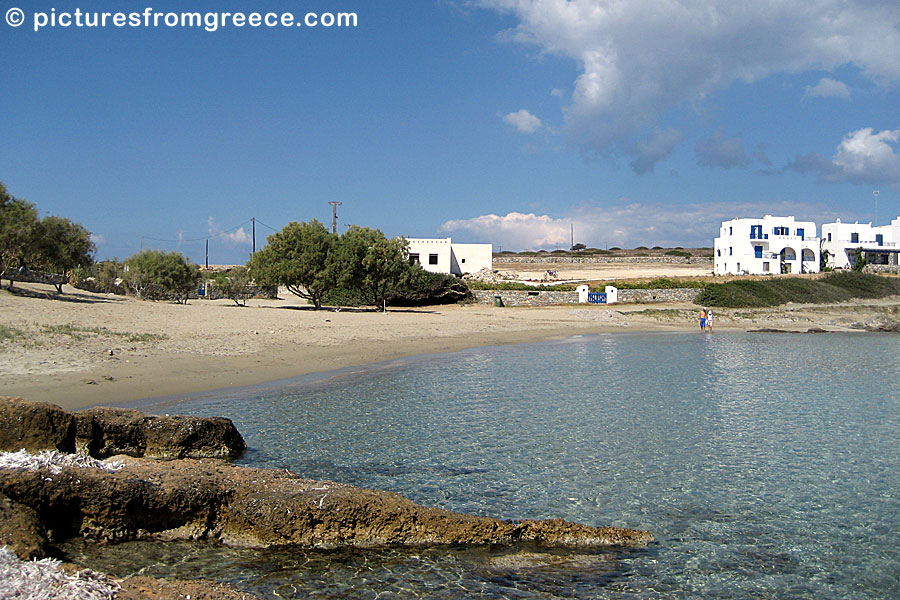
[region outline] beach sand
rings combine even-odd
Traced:
[[[66,287],[62,297],[54,294],[51,286],[19,284],[15,293],[0,289],[0,388],[2,394],[55,403],[70,410],[101,404],[124,405],[147,398],[243,386],[422,354],[448,352],[467,348],[558,339],[580,334],[633,331],[696,331],[698,307],[688,304],[664,304],[597,306],[579,305],[521,308],[499,308],[483,305],[456,305],[410,309],[391,309],[386,313],[353,309],[315,311],[302,300],[286,293],[277,300],[251,300],[245,308],[225,300],[193,300],[187,305],[143,301],[119,296],[91,293]],[[716,310],[716,330],[768,328],[804,331],[817,326],[830,331],[851,330],[896,319],[900,298],[831,306],[791,306],[762,310]]]

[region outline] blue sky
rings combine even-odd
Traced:
[[[900,3],[869,0],[737,3],[732,1],[476,0],[379,0],[129,1],[3,0],[0,12],[21,7],[26,23],[17,28],[0,21],[0,178],[12,194],[35,203],[43,212],[81,221],[96,236],[99,258],[125,258],[143,246],[180,251],[200,263],[209,236],[211,263],[245,262],[250,250],[250,218],[257,218],[257,245],[288,222],[316,219],[331,225],[331,201],[339,201],[339,228],[357,224],[408,237],[450,236],[461,242],[493,242],[496,249],[567,248],[572,225],[576,241],[599,247],[711,245],[722,219],[783,213],[818,221],[876,219],[873,191],[878,189],[878,223],[900,215]],[[357,13],[357,27],[223,28],[46,27],[34,32],[35,12],[143,12],[147,6],[160,13],[189,11]]]

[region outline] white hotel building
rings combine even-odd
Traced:
[[[767,215],[762,218],[742,218],[723,222],[719,235],[714,242],[714,273],[718,275],[733,274],[755,274],[810,273],[820,271],[820,239],[816,234],[816,224],[811,221],[796,221],[793,216],[777,217]]]
[[[825,257],[825,264],[834,269],[850,268],[855,265],[860,252],[864,254],[866,263],[898,266],[898,257],[900,237],[900,218],[896,218],[887,226],[873,226],[869,223],[843,223],[839,220],[822,226],[822,251]]]

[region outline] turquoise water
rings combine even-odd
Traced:
[[[396,491],[426,505],[507,518],[563,518],[595,525],[612,525],[651,530],[657,541],[645,550],[614,552],[550,552],[541,548],[348,551],[337,552],[232,550],[201,544],[126,544],[98,550],[74,544],[68,549],[98,567],[122,575],[140,570],[159,576],[204,576],[236,584],[263,597],[372,598],[900,598],[900,410],[900,336],[883,334],[681,334],[616,334],[574,338],[562,342],[486,348],[395,362],[357,371],[229,393],[161,401],[141,407],[150,411],[229,416],[250,445],[244,465],[287,468],[306,476]]]

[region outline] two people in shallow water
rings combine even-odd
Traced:
[[[701,307],[699,314],[700,329],[702,333],[704,331],[711,333],[713,324],[713,313],[712,309],[706,309],[705,307]]]

